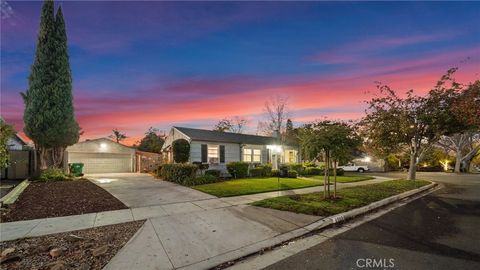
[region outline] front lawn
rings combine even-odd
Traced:
[[[353,187],[337,190],[338,199],[323,199],[323,192],[319,192],[300,195],[290,195],[267,199],[252,203],[252,205],[256,206],[312,215],[323,216],[328,216],[344,212],[356,208],[364,206],[376,201],[417,188],[431,183],[430,182],[421,180],[414,181],[404,180],[393,180],[380,183]]]
[[[249,178],[233,180],[215,183],[194,186],[193,188],[206,193],[219,197],[225,197],[236,196],[259,193],[281,190],[286,190],[323,185],[323,179],[316,179],[312,178],[308,179],[300,178],[280,178],[280,184],[277,177],[271,177],[269,178]],[[337,181],[351,182],[348,180],[355,179],[363,176],[338,176]]]
[[[366,176],[337,176],[337,183],[349,183],[363,181],[374,179],[376,177]],[[323,175],[317,175],[315,176],[307,176],[308,178],[312,178],[316,180],[320,180],[323,181],[324,177]],[[331,183],[333,183],[334,177],[332,176],[329,177]]]

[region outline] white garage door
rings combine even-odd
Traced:
[[[83,173],[87,174],[98,173],[109,173],[128,172],[132,172],[132,158],[130,154],[123,154],[101,153],[81,153],[70,152],[68,155],[68,163],[84,163]]]

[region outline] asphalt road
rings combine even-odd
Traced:
[[[318,245],[271,265],[266,269],[343,269],[424,269],[447,270],[480,269],[480,174],[461,175],[442,173],[419,173],[417,178],[432,180],[444,185],[444,188],[394,210],[376,219],[359,226]],[[401,174],[382,174],[380,175],[401,177]]]

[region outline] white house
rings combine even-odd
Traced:
[[[300,159],[298,146],[290,145],[282,145],[278,138],[262,136],[243,134],[179,127],[173,127],[170,131],[162,148],[168,162],[173,162],[172,143],[178,139],[186,139],[190,144],[190,154],[189,163],[200,162],[210,164],[209,169],[217,169],[225,171],[227,163],[236,161],[240,161],[263,164],[271,163],[274,168],[278,168],[279,164],[287,163],[299,163]]]

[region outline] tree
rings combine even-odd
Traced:
[[[188,162],[190,154],[190,145],[188,141],[184,139],[178,139],[174,141],[173,142],[172,144],[173,158],[176,163],[183,163]]]
[[[165,135],[163,134],[159,135],[159,130],[155,128],[151,127],[150,127],[148,131],[145,133],[145,137],[141,140],[138,146],[138,150],[143,151],[156,153],[160,153],[165,140]]]
[[[7,143],[8,139],[14,136],[16,133],[12,125],[7,124],[1,117],[0,119],[0,169],[2,169],[8,167],[9,163],[9,156],[8,152]]]
[[[471,160],[479,153],[480,149],[480,81],[477,81],[465,87],[457,83],[452,78],[448,78],[453,81],[449,87],[443,85],[435,92],[435,96],[445,104],[449,104],[442,119],[446,122],[445,134],[438,143],[446,149],[455,153],[456,162],[454,171],[460,173],[462,163],[464,168],[468,172]]]
[[[453,83],[449,91],[442,93],[443,89],[447,82],[451,80],[451,76],[456,69],[451,69],[438,81],[436,86],[424,97],[414,95],[412,90],[408,90],[404,98],[400,97],[395,91],[386,85],[378,84],[379,96],[373,98],[367,102],[369,106],[366,117],[361,122],[365,131],[366,139],[370,141],[381,149],[386,149],[407,146],[410,154],[409,169],[407,179],[412,180],[416,179],[416,168],[424,153],[435,143],[439,140],[440,136],[448,132],[452,125],[449,116],[450,103],[446,101],[445,96],[453,95],[454,90],[457,86]]]
[[[214,131],[227,132],[238,133],[242,133],[244,128],[247,124],[247,120],[244,118],[239,116],[235,116],[232,118],[226,118],[222,119],[215,125],[214,130]]]
[[[222,119],[215,125],[214,130],[215,131],[223,132],[230,131],[232,127],[232,124],[230,119],[225,118],[223,119]]]
[[[338,161],[350,159],[355,148],[360,144],[360,140],[353,127],[343,122],[322,121],[314,123],[308,124],[299,129],[299,140],[302,151],[307,158],[311,160],[323,155],[325,163],[324,178],[324,198],[330,198],[330,177],[329,173],[331,164],[333,164],[334,188],[333,197],[336,197],[336,172]]]
[[[266,135],[270,135],[274,134],[279,135],[284,133],[286,125],[286,121],[290,115],[288,107],[288,98],[278,95],[270,99],[265,102],[265,106],[264,108],[267,120],[265,121],[260,121],[258,125],[258,131]]]
[[[80,128],[75,120],[73,102],[71,72],[69,62],[66,30],[61,7],[54,18],[54,4],[52,0],[46,0],[43,5],[36,51],[29,78],[29,88],[25,93],[21,93],[25,103],[24,120],[25,125],[24,132],[34,143],[39,159],[39,167],[41,171],[49,168],[61,168],[63,164],[63,155],[66,147],[79,141]]]
[[[112,132],[112,134],[108,137],[113,139],[118,143],[119,143],[123,140],[127,138],[126,134],[121,132],[117,129],[113,129]]]

